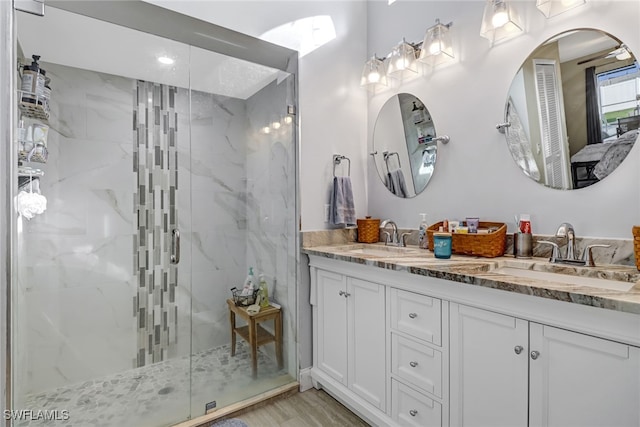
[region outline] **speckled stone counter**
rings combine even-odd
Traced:
[[[302,251],[307,254],[364,265],[372,267],[443,279],[451,281],[583,305],[629,313],[640,314],[640,273],[634,266],[622,265],[603,265],[595,267],[584,267],[549,263],[547,258],[515,259],[510,256],[487,258],[453,255],[450,259],[444,260],[435,258],[432,252],[414,247],[400,248],[386,247],[381,244],[344,244],[306,247]],[[594,279],[605,279],[614,281],[620,285],[620,289],[605,289],[595,285],[569,284],[551,280],[517,276],[498,272],[504,267],[541,272],[558,273],[559,280],[567,276],[585,278],[584,282]]]

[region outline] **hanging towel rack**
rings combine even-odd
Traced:
[[[381,154],[383,154],[383,158],[385,162],[388,174],[390,171],[389,164],[388,162],[390,157],[394,155],[397,156],[398,164],[398,168],[400,169],[402,168],[399,155],[397,152],[391,152],[385,151]]]
[[[341,164],[342,160],[346,160],[348,163],[348,172],[347,176],[350,176],[350,160],[348,157],[341,155],[337,154],[333,154],[333,176],[336,177],[336,169],[335,171],[336,165],[337,165]]]

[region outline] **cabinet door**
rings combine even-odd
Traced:
[[[638,348],[586,335],[552,327],[531,323],[530,328],[531,352],[536,351],[535,360],[530,354],[530,426],[609,426],[640,426],[640,361]]]
[[[528,398],[528,326],[526,321],[503,315],[462,305],[451,303],[450,308],[450,396],[451,426],[506,426],[510,427],[527,426]]]
[[[346,386],[347,382],[347,312],[345,292],[346,292],[346,278],[342,275],[321,270],[317,270],[317,312],[318,318],[317,335],[317,366],[333,378]]]
[[[348,278],[348,315],[349,333],[348,337],[349,371],[349,388],[373,405],[383,411],[386,410],[386,395],[385,391],[386,381],[385,362],[386,358],[385,343],[385,287],[380,285],[357,279]]]

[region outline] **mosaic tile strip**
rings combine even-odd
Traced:
[[[176,193],[178,189],[177,182],[173,177],[177,174],[177,113],[175,107],[177,88],[152,82],[138,81],[134,94],[133,133],[133,170],[135,179],[134,202],[135,223],[133,248],[134,268],[137,291],[133,299],[133,311],[137,337],[137,353],[134,358],[134,367],[140,367],[176,356],[177,338],[177,307],[174,297],[178,274],[177,266],[170,263],[172,231],[177,228]]]

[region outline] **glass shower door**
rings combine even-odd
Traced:
[[[51,86],[50,115],[39,123],[47,128],[47,158],[43,164],[23,155],[23,167],[40,168],[39,191],[48,200],[46,212],[29,219],[17,217],[17,272],[12,294],[13,322],[12,409],[47,412],[49,417],[65,417],[66,426],[166,426],[201,415],[209,408],[226,406],[295,380],[297,367],[294,339],[297,244],[296,188],[295,75],[185,44],[48,6],[44,18],[17,12],[18,53],[23,65],[36,54]],[[241,286],[249,267],[265,275],[273,302],[282,312],[282,367],[278,363],[274,343],[258,348],[258,372],[253,377],[247,343],[238,341],[236,356],[230,356],[229,288]],[[60,419],[32,421],[24,412],[16,426],[58,425]],[[273,323],[263,325],[268,333],[275,334]]]
[[[295,75],[258,64],[191,47],[191,161],[184,179],[191,179],[191,214],[192,233],[188,236],[191,250],[192,316],[192,413],[194,417],[204,414],[208,409],[223,407],[295,381],[297,370],[294,341],[296,264],[296,188]],[[238,334],[233,352],[228,301],[232,296],[231,287],[241,288],[250,268],[254,271],[256,286],[261,273],[266,281],[273,305],[279,307],[282,320],[282,341],[262,344],[256,350],[256,375],[253,374],[250,344]],[[276,338],[276,321],[260,323],[258,343]],[[236,315],[237,327],[247,324]],[[278,360],[279,350],[284,355]]]

